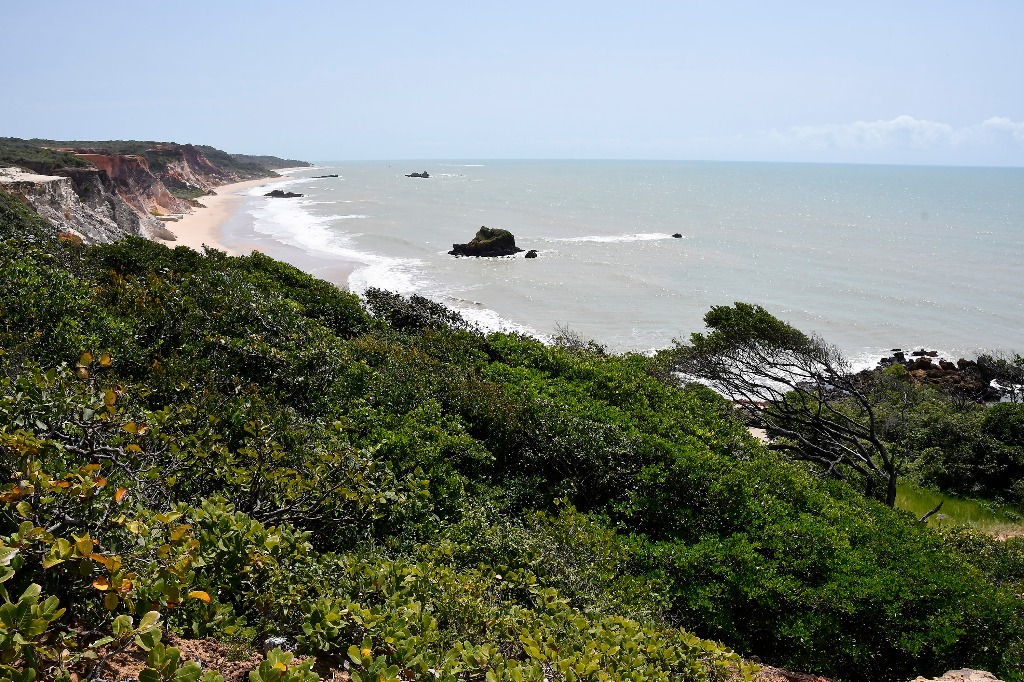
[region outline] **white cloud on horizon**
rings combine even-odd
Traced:
[[[1017,122],[1005,117],[992,117],[978,124],[958,128],[946,123],[919,119],[905,114],[890,120],[860,121],[851,123],[810,126],[794,126],[781,131],[773,129],[767,135],[775,143],[784,147],[849,150],[957,150],[968,151],[972,149],[1009,146],[1024,151],[1024,122]]]

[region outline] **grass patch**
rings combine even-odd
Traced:
[[[943,501],[941,512],[929,518],[927,523],[934,528],[954,525],[967,526],[992,535],[1024,532],[1024,515],[1020,509],[1010,505],[1001,505],[992,501],[955,497],[937,491],[919,487],[909,484],[900,484],[897,495],[897,507],[920,517]]]

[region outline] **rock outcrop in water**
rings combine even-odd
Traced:
[[[416,178],[430,178],[430,174],[426,171],[421,172],[423,173],[418,173],[414,172],[410,174],[405,175],[405,177]]]
[[[296,193],[284,191],[279,189],[277,189],[265,194],[263,196],[274,198],[297,198],[305,196],[300,193]]]
[[[489,228],[483,225],[472,240],[465,244],[453,244],[453,249],[447,253],[451,255],[460,256],[495,257],[513,255],[524,250],[516,246],[514,236],[508,231],[503,229]]]

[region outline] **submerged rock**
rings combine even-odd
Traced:
[[[512,255],[524,250],[515,245],[515,238],[509,231],[481,226],[476,235],[468,244],[453,244],[453,249],[447,253],[457,256],[471,256],[496,257]]]

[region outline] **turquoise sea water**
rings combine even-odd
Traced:
[[[703,328],[702,317],[711,305],[755,301],[805,331],[816,331],[863,365],[890,348],[928,346],[953,357],[972,356],[983,350],[1024,349],[1024,297],[1024,169],[953,168],[753,163],[595,161],[333,162],[291,173],[286,189],[306,195],[300,199],[265,199],[254,189],[242,215],[224,232],[227,246],[258,243],[275,256],[275,243],[357,264],[349,285],[357,292],[371,286],[426,295],[489,327],[507,327],[545,337],[563,324],[618,351],[658,349]],[[467,242],[481,225],[511,229],[521,247],[540,251],[539,259],[470,259],[447,256],[453,242]],[[404,178],[404,174],[426,170],[430,179]],[[337,172],[338,178],[310,179]]]

